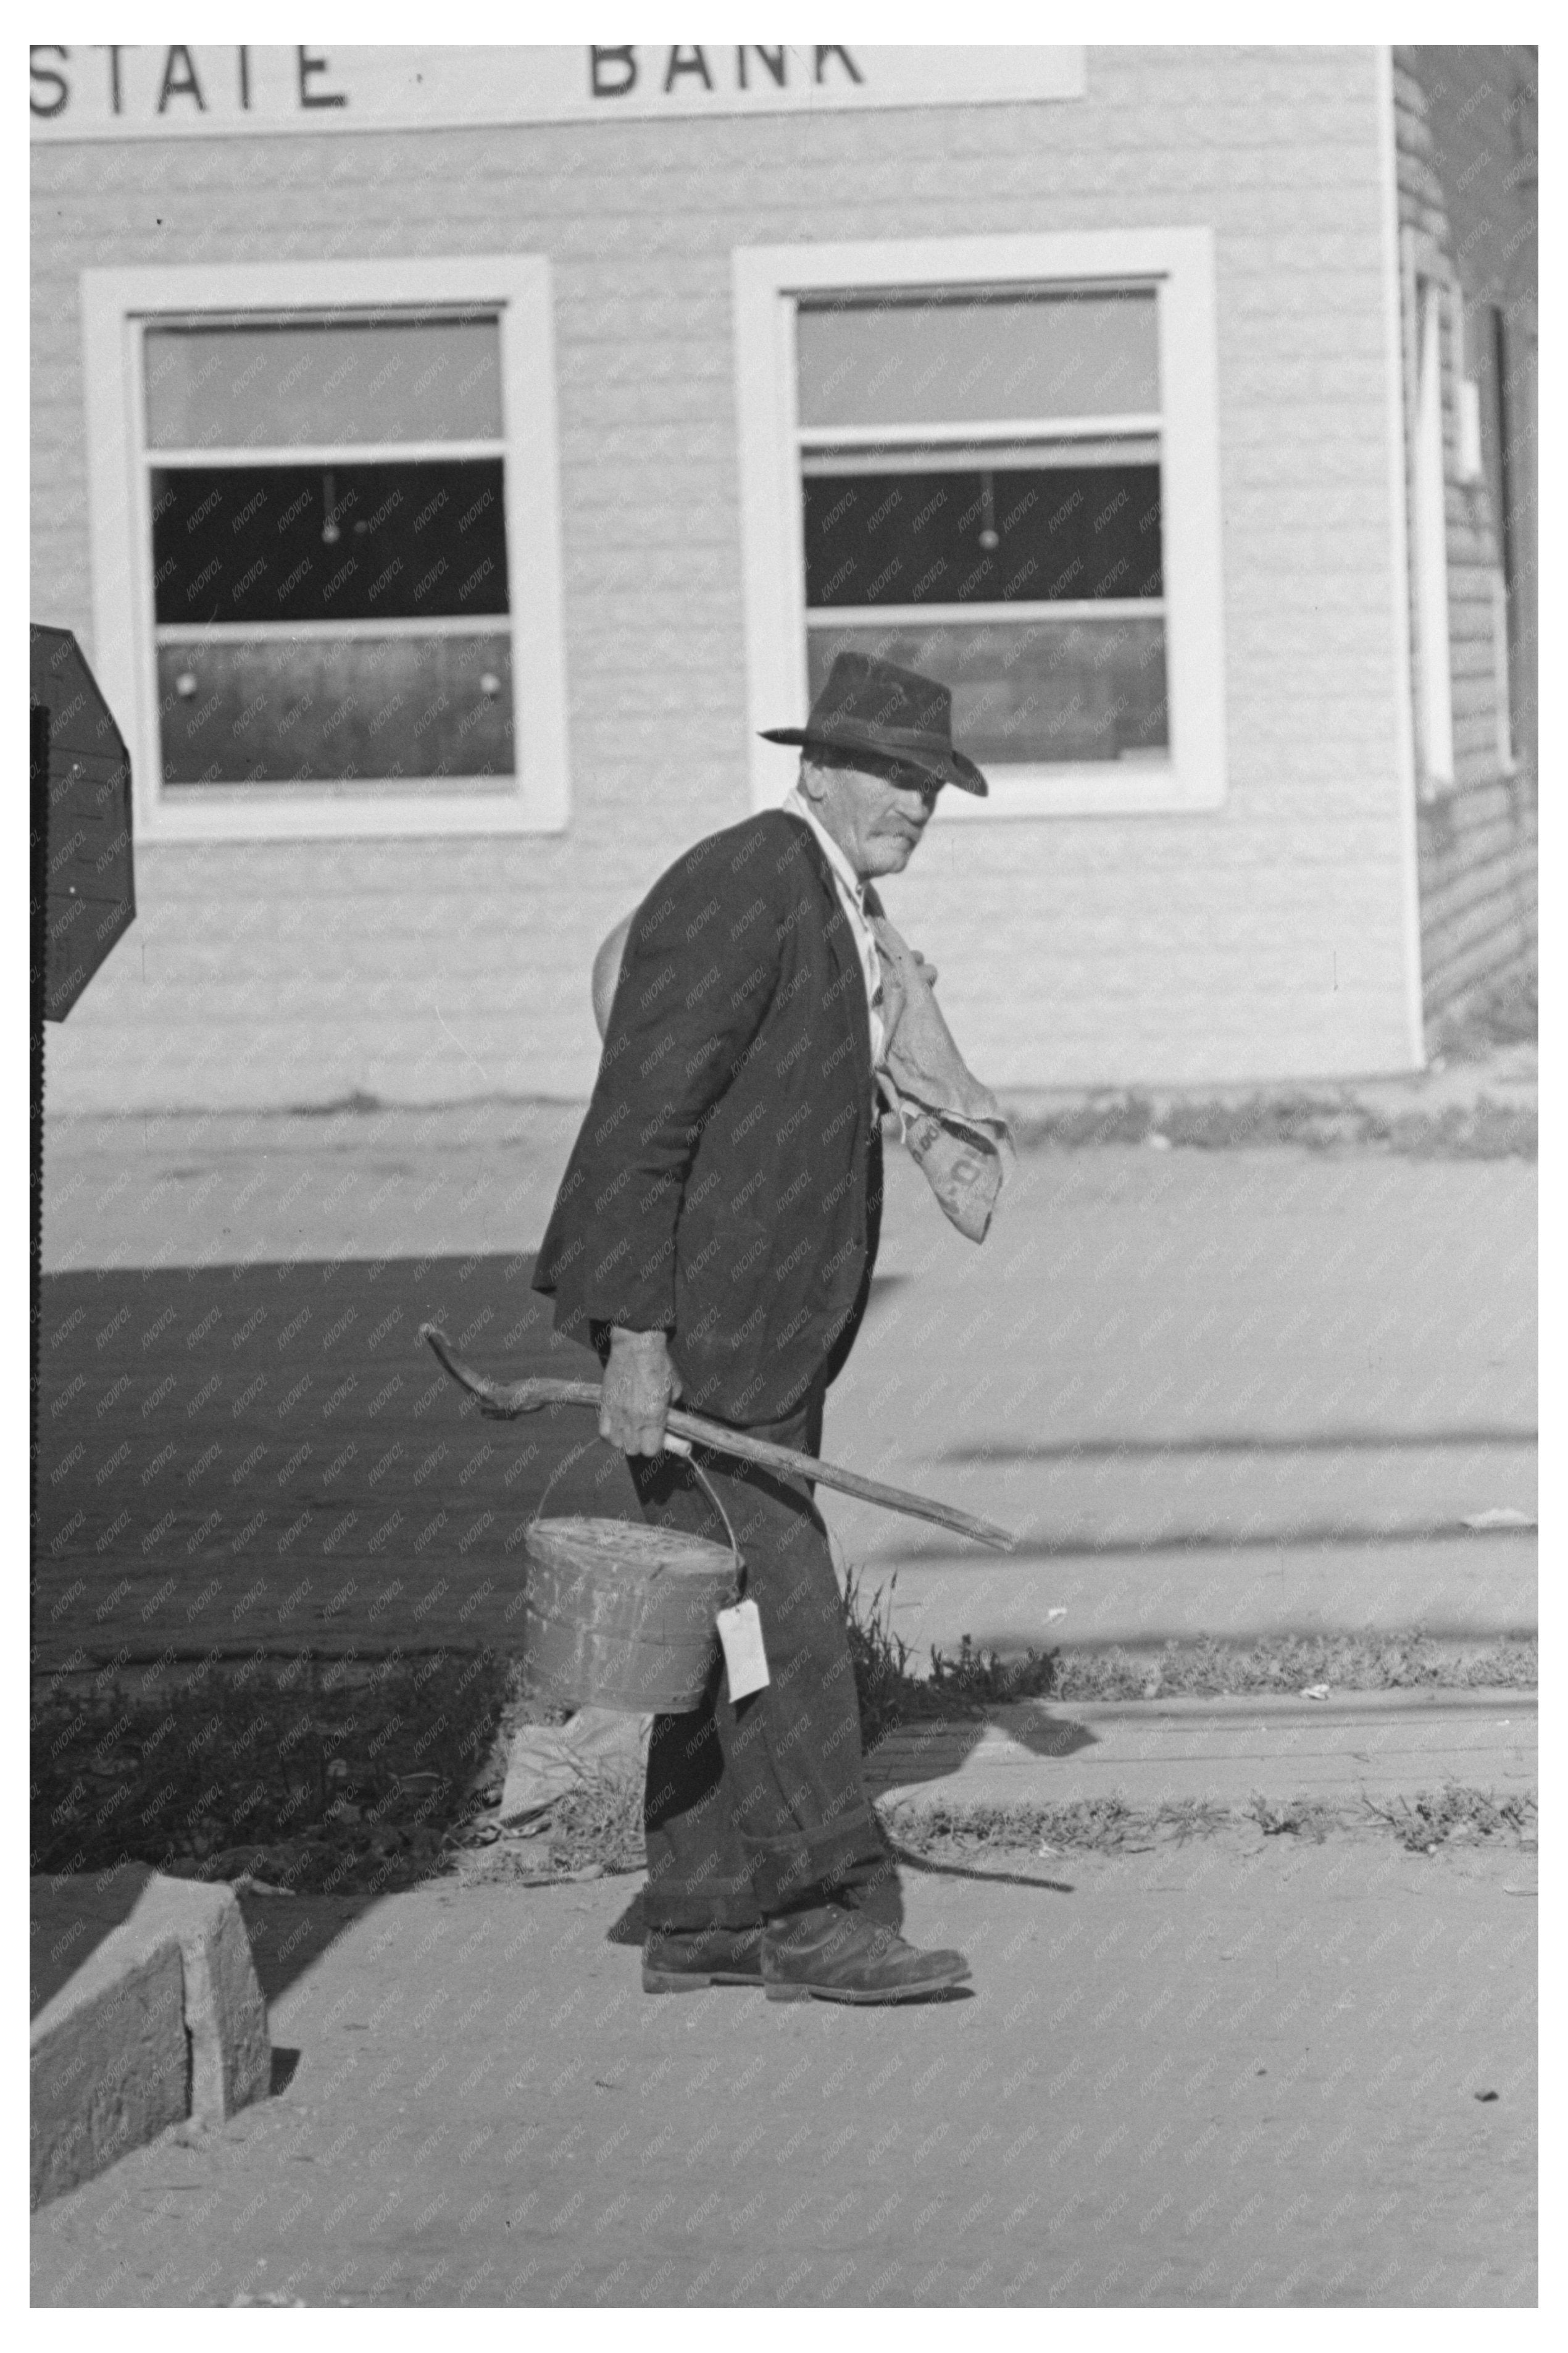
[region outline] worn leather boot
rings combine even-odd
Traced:
[[[778,2001],[815,1999],[855,2004],[877,2004],[929,1998],[967,1979],[972,1973],[964,1956],[953,1949],[920,1950],[850,1905],[837,1903],[774,1917],[765,1924],[762,1939],[762,1974],[768,2000]]]
[[[719,1985],[760,1986],[763,1982],[761,1956],[762,1928],[756,1926],[741,1929],[712,1927],[696,1931],[653,1930],[645,1942],[642,1970],[643,1989],[651,1993],[678,1993]]]

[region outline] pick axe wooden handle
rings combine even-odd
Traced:
[[[935,1524],[994,1550],[1010,1554],[1016,1547],[1016,1538],[1002,1527],[942,1504],[886,1485],[799,1451],[672,1408],[665,1419],[668,1432],[758,1466],[800,1476],[891,1511]],[[602,1392],[594,1383],[542,1377],[508,1384],[489,1381],[460,1361],[438,1326],[421,1324],[420,1333],[450,1377],[477,1398],[482,1410],[491,1418],[510,1419],[557,1403],[598,1408]]]

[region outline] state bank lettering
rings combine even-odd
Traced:
[[[752,112],[818,112],[919,105],[1013,103],[1082,96],[1086,83],[1081,47],[678,45],[344,47],[346,47],[35,45],[30,49],[30,128],[39,141],[441,128]]]

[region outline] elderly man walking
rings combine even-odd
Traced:
[[[914,672],[864,655],[839,655],[804,729],[768,730],[769,739],[803,747],[798,784],[784,805],[697,843],[660,878],[628,923],[597,1082],[538,1257],[534,1286],[554,1295],[556,1327],[595,1346],[605,1366],[599,1430],[627,1454],[644,1517],[723,1541],[724,1532],[689,1464],[663,1451],[667,1409],[676,1398],[714,1419],[819,1454],[825,1391],[845,1363],[867,1305],[881,1211],[881,1145],[875,1075],[886,1044],[874,878],[903,871],[944,786],[985,794],[981,771],[952,745],[949,691]],[[902,1939],[893,1869],[865,1788],[854,1679],[826,1529],[807,1486],[700,1450],[697,1459],[735,1530],[766,1653],[767,1684],[732,1702],[721,1662],[700,1712],[654,1719],[645,1807],[648,1874],[643,1982],[649,1991],[762,1982],[771,1998],[882,2002],[932,1996],[971,1974],[957,1951],[919,1951]]]

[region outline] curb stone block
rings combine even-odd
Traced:
[[[106,2168],[126,2151],[150,2140],[187,2114],[188,2066],[184,2024],[183,1966],[179,1940],[172,1936],[124,1962],[115,1978],[77,1996],[73,1988],[34,2023],[30,2061],[31,2149],[30,2203],[34,2209]]]
[[[244,1924],[232,1889],[166,1878],[140,1865],[94,1876],[31,1882],[32,1972],[45,1997],[31,2025],[31,2203],[35,2207],[99,2173],[121,2155],[189,2116],[216,2125],[267,2092],[270,2073],[270,2041]]]

